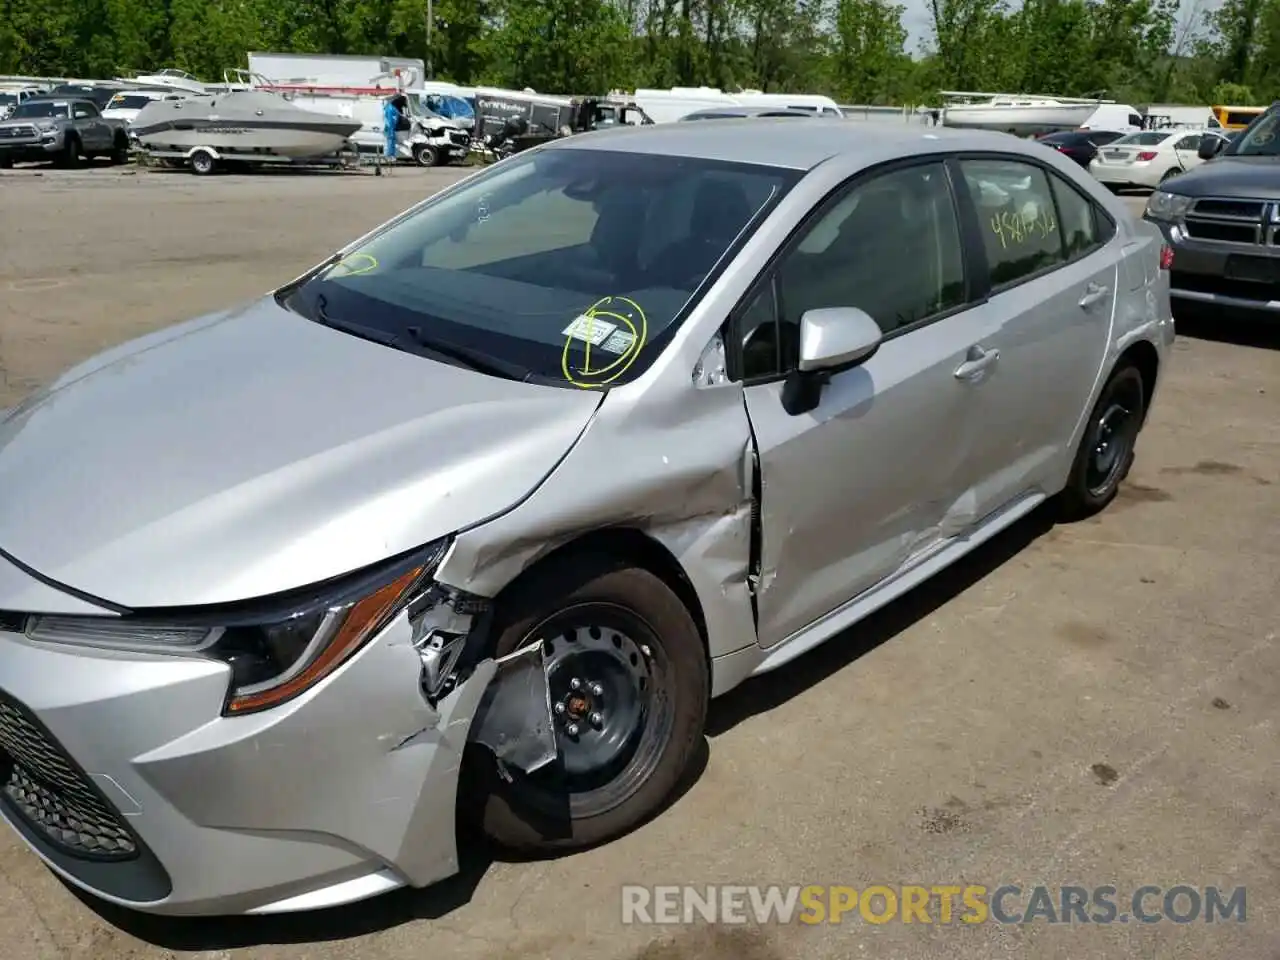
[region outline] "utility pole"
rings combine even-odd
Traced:
[[[426,7],[426,37],[428,50],[427,51],[427,75],[428,79],[434,79],[432,52],[433,22],[434,18],[433,13],[433,0],[427,0]]]

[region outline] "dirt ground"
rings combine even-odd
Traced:
[[[1280,598],[1280,331],[1201,328],[1180,336],[1130,478],[1119,500],[1098,519],[1066,527],[1037,515],[840,640],[714,704],[702,774],[668,812],[635,834],[595,851],[541,863],[472,863],[457,880],[318,915],[254,920],[160,921],[102,909],[71,894],[7,829],[0,831],[0,934],[5,960],[203,958],[418,960],[422,957],[584,960],[849,960],[853,958],[1251,958],[1280,957]],[[212,177],[96,169],[0,173],[0,407],[102,348],[161,325],[261,295],[458,174],[404,169],[388,180],[362,175]],[[869,884],[1114,884],[1125,895],[1143,884],[1248,887],[1246,922],[1096,926],[865,924],[664,928],[621,925],[620,887],[623,883]]]

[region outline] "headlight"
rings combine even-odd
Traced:
[[[1156,219],[1172,221],[1181,219],[1191,204],[1193,198],[1158,190],[1150,195],[1146,208],[1146,215]]]
[[[224,714],[242,715],[274,707],[294,698],[334,672],[392,620],[426,592],[449,541],[440,540],[412,554],[349,577],[277,597],[217,607],[138,612],[114,618],[36,616],[29,619],[25,633],[32,641],[215,658],[230,666],[231,682]]]
[[[50,133],[55,132],[57,128],[55,124],[48,122],[42,122],[37,124],[37,128],[44,133]]]

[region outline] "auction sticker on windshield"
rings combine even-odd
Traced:
[[[566,337],[587,342],[594,346],[601,346],[617,329],[617,325],[602,319],[591,313],[578,316],[562,333]]]

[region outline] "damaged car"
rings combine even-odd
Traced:
[[[1050,499],[1073,516],[1101,511],[1126,477],[1174,335],[1161,237],[1067,159],[1002,134],[895,127],[851,141],[842,124],[778,119],[609,130],[556,141],[484,170],[429,198],[255,303],[164,329],[82,363],[0,419],[0,813],[38,856],[70,883],[114,904],[161,914],[275,913],[329,906],[441,880],[458,871],[458,810],[502,849],[573,850],[623,835],[660,811],[691,764],[712,699],[834,637]]]

